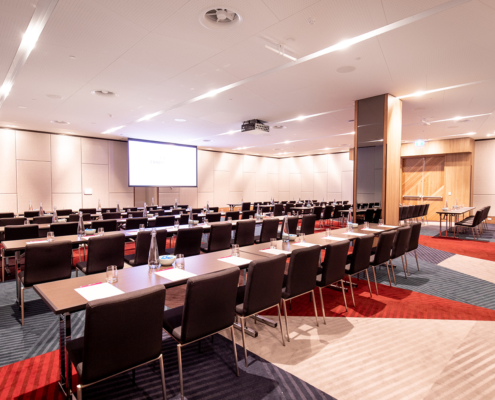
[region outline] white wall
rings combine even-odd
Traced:
[[[491,216],[495,215],[495,180],[494,176],[495,172],[495,140],[483,140],[481,141],[475,141],[474,164],[473,201],[475,207],[491,206],[490,213]]]
[[[36,209],[42,201],[44,209],[49,210],[53,207],[78,209],[82,207],[95,207],[100,199],[103,207],[114,207],[118,199],[122,206],[134,204],[133,188],[127,186],[128,166],[127,143],[112,141],[51,134],[0,129],[0,211],[24,212],[28,209],[30,199]],[[84,195],[84,188],[92,188],[93,195]]]
[[[172,188],[168,187],[160,188],[160,205],[171,204],[177,199],[179,203],[197,207],[205,206],[207,201],[213,206],[226,207],[227,203],[240,203],[242,198],[245,201],[268,201],[272,196],[277,200],[288,200],[301,198],[308,199],[323,199],[352,200],[353,172],[353,162],[348,160],[350,156],[346,153],[279,159],[198,150],[198,188]]]

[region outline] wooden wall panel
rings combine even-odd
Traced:
[[[424,146],[418,147],[413,143],[402,144],[401,149],[401,157],[411,157],[423,155],[434,155],[456,153],[470,153],[474,152],[474,145],[475,141],[471,138],[462,138],[456,139],[430,141],[426,141]]]
[[[463,205],[468,206],[471,202],[471,176],[472,154],[468,153],[459,153],[457,154],[449,154],[445,156],[445,183],[446,189],[445,191],[449,206],[454,205],[457,198],[458,205]],[[451,192],[450,196],[447,194]]]
[[[426,199],[423,201],[430,204],[428,215],[428,220],[438,220],[438,214],[435,213],[444,207],[446,194],[445,187],[445,157],[426,157],[425,160],[424,187],[424,196],[441,196],[441,199],[436,200]]]
[[[401,191],[401,199],[400,203],[406,205],[411,205],[420,204],[421,200],[405,199],[404,196],[419,196],[423,194],[423,163],[424,165],[423,157],[419,157],[417,158],[411,158],[403,159],[402,168]]]

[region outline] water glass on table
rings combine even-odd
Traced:
[[[109,266],[108,266],[106,270],[106,282],[109,283],[116,283],[118,280],[118,271],[117,266],[113,265]]]
[[[299,242],[304,243],[305,243],[305,234],[303,233],[301,233],[299,237]]]
[[[364,229],[369,229],[369,223],[370,222],[366,221],[364,223]]]
[[[384,224],[384,220],[383,219],[379,219],[378,224],[378,226],[383,226]]]
[[[145,225],[144,224],[140,224],[139,227],[139,231],[144,231],[145,229]]]
[[[98,230],[98,236],[103,236],[104,234],[104,229],[103,227],[99,227]]]
[[[232,223],[232,217],[228,217],[228,222]]]
[[[175,268],[180,269],[184,269],[185,263],[184,259],[184,255],[182,254],[177,254],[176,257],[175,264]]]
[[[275,238],[271,238],[270,241],[270,249],[276,249],[277,247],[277,239]]]
[[[47,241],[50,242],[54,241],[54,232],[50,231],[48,232],[47,233]]]
[[[238,257],[240,256],[240,252],[239,245],[237,244],[233,244],[232,246],[232,250],[231,255],[234,257]]]
[[[330,237],[331,235],[331,229],[326,229],[325,233],[327,237]]]
[[[249,215],[249,219],[252,220],[253,219],[253,215]]]

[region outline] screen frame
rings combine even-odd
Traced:
[[[176,187],[180,188],[182,187],[189,188],[198,187],[198,150],[197,146],[181,144],[169,142],[164,142],[148,140],[128,138],[128,177],[128,187]],[[129,146],[129,142],[133,142],[131,141],[138,142],[142,142],[160,144],[164,144],[173,146],[190,147],[196,149],[196,186],[161,186],[139,185],[130,185],[130,167]]]

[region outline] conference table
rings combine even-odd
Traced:
[[[439,216],[439,236],[442,237],[442,215],[445,222],[446,228],[445,237],[448,237],[448,233],[451,228],[458,222],[460,217],[464,217],[464,214],[469,212],[475,209],[475,207],[458,207],[460,208],[443,211],[445,210],[436,211]],[[454,239],[455,237],[455,229],[454,231]]]

